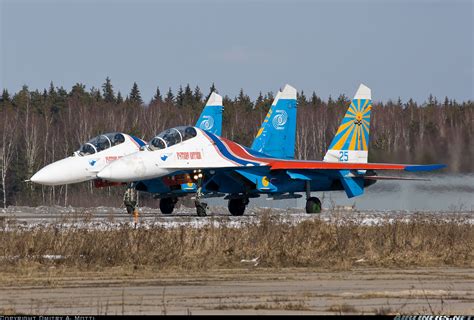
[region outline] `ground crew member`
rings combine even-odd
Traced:
[[[133,187],[129,186],[125,192],[123,200],[125,206],[128,214],[133,214],[134,211],[137,205],[137,193]]]

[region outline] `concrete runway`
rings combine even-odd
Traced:
[[[119,314],[334,314],[371,314],[376,313],[401,314],[474,314],[474,277],[471,269],[447,268],[419,268],[411,270],[395,269],[359,268],[349,271],[332,271],[305,269],[261,269],[250,264],[247,269],[213,270],[207,273],[168,272],[135,270],[124,275],[102,272],[88,272],[72,274],[51,270],[46,273],[14,276],[2,280],[0,287],[0,313],[49,314]]]

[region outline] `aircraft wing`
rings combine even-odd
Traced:
[[[336,162],[335,163],[320,161],[288,161],[281,160],[279,161],[274,161],[270,162],[270,170],[288,170],[295,169],[302,170],[300,169],[315,170],[402,170],[411,172],[430,171],[440,169],[447,166],[443,164],[420,165],[408,164],[373,163],[358,163]]]

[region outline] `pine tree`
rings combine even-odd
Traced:
[[[180,86],[177,93],[175,101],[176,101],[176,105],[182,107],[184,103],[184,95],[182,86],[180,84]]]
[[[167,93],[165,100],[164,99],[165,103],[172,105],[173,103],[174,105],[174,99],[175,101],[174,95],[172,91],[171,87],[170,87]]]
[[[189,82],[184,89],[183,101],[183,105],[186,106],[192,106],[194,101],[194,98],[193,93],[190,87]]]
[[[331,95],[329,95],[327,104],[329,108],[330,107],[333,107],[334,105],[334,100],[333,100]]]
[[[207,95],[206,100],[207,102],[210,96],[213,92],[218,93],[218,91],[215,86],[214,82],[213,82],[210,88],[209,94]]]
[[[317,107],[321,106],[322,102],[322,100],[316,95],[315,91],[313,91],[311,99],[311,104],[316,107]]]
[[[265,95],[262,106],[267,113],[272,104],[274,99],[275,99],[273,92],[270,91]]]
[[[55,98],[56,96],[56,90],[55,90],[53,82],[51,80],[49,90],[48,92],[49,96]]]
[[[80,96],[85,94],[85,85],[84,85],[80,83],[76,83],[72,88],[70,94],[70,96]]]
[[[194,101],[195,105],[200,105],[202,104],[202,100],[203,96],[200,90],[199,86],[196,86],[194,90]]]
[[[157,85],[157,88],[155,94],[152,99],[150,104],[159,103],[163,101],[159,87]]]
[[[124,101],[122,96],[120,92],[121,91],[118,91],[117,96],[116,103],[119,104],[123,103]]]
[[[336,102],[336,106],[340,107],[344,107],[345,108],[349,105],[347,104],[351,101],[343,94],[340,94]]]
[[[111,81],[109,77],[108,78],[107,76],[106,81],[102,86],[103,92],[103,97],[105,102],[108,103],[115,103],[116,100]]]
[[[402,101],[400,97],[398,97],[397,103],[397,107],[400,108],[404,107],[403,106],[403,105]]]
[[[142,101],[141,95],[136,82],[134,82],[133,86],[129,95],[129,101],[132,103],[140,105],[143,104],[143,99]]]
[[[264,98],[261,91],[260,91],[258,96],[255,102],[255,107],[253,108],[260,108],[261,106],[264,102]]]
[[[237,100],[235,101],[248,110],[253,109],[253,104],[251,101],[249,96],[245,94],[244,93],[243,89],[241,87],[239,94],[239,96],[235,99]]]
[[[297,100],[298,106],[302,106],[307,104],[307,99],[305,95],[303,89],[299,95],[298,93],[298,98]]]
[[[2,102],[10,102],[10,98],[11,100],[9,93],[7,89],[3,89],[2,96]]]
[[[90,91],[90,94],[93,99],[97,102],[100,102],[102,99],[102,97],[99,89],[97,89],[94,87],[92,87]]]

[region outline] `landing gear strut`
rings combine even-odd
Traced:
[[[177,198],[173,197],[167,197],[169,198],[164,198],[160,199],[160,211],[164,214],[170,214],[173,212],[175,205],[177,202]]]
[[[197,184],[197,191],[195,201],[195,203],[197,214],[200,217],[208,216],[206,211],[207,207],[207,203],[202,202],[200,201],[202,196],[202,174],[201,177],[198,177]]]
[[[237,198],[233,199],[230,199],[228,205],[229,212],[234,216],[241,216],[245,213],[246,206],[249,202],[249,198]]]
[[[128,214],[132,215],[136,209],[137,207],[137,201],[138,195],[136,190],[130,185],[129,185],[126,190],[124,195],[123,202],[126,208]]]
[[[310,181],[306,181],[306,205],[305,210],[306,208],[306,213],[310,214],[315,213],[320,213],[321,211],[322,206],[321,205],[321,201],[316,197],[311,197],[311,194]]]

